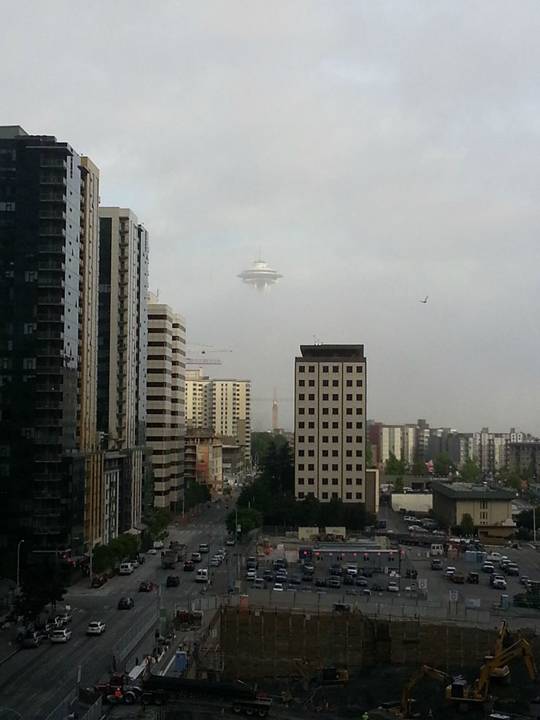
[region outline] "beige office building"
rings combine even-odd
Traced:
[[[176,510],[181,507],[184,489],[185,409],[185,321],[182,316],[174,312],[168,305],[160,303],[155,295],[150,294],[148,308],[147,428],[147,444],[151,449],[153,476],[153,499],[155,507]]]
[[[367,364],[363,345],[313,345],[300,347],[301,355],[295,359],[295,491],[297,498],[302,499],[311,494],[321,501],[329,501],[333,498],[339,498],[346,502],[365,502],[365,471]]]
[[[201,370],[187,372],[186,383],[186,421],[189,428],[211,429],[219,437],[233,439],[241,446],[244,460],[248,466],[251,461],[251,384],[249,380],[229,379],[211,379],[203,375]]]

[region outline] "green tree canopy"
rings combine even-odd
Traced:
[[[475,530],[474,522],[472,516],[468,513],[464,513],[461,518],[460,527],[463,535],[470,536],[474,534],[474,528]]]
[[[404,488],[404,483],[402,477],[397,477],[394,483],[393,488],[394,492],[398,493],[402,493]]]
[[[244,535],[257,528],[262,526],[262,516],[260,512],[251,508],[238,508],[237,512],[233,511],[227,515],[226,522],[227,529],[229,533],[235,535],[237,528],[237,523],[241,527],[241,531],[239,534]]]
[[[463,465],[460,472],[461,479],[466,482],[478,482],[481,478],[481,470],[479,466],[474,460],[468,459]]]
[[[404,460],[398,460],[394,453],[390,452],[389,457],[385,464],[385,475],[404,475],[407,471],[407,462]]]
[[[435,457],[434,464],[434,475],[438,477],[447,477],[450,472],[452,471],[454,466],[448,453],[441,453]]]

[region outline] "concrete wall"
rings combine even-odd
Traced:
[[[267,677],[299,676],[309,677],[325,666],[347,666],[351,671],[369,668],[379,664],[390,664],[418,666],[425,663],[450,672],[465,668],[478,669],[484,656],[492,650],[496,635],[494,630],[402,620],[370,619],[358,612],[349,614],[327,613],[306,613],[271,610],[239,610],[231,607],[221,609],[221,644],[225,677],[231,678],[240,677],[245,680]]]

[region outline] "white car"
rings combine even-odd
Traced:
[[[157,555],[158,551],[156,548],[150,548],[147,552],[148,555]]]
[[[214,556],[211,560],[209,564],[213,567],[218,567],[220,566],[222,561],[220,557],[221,556]]]
[[[452,577],[456,572],[456,568],[453,566],[448,566],[446,569],[445,573],[448,578]]]
[[[346,569],[346,574],[355,577],[358,575],[358,569],[356,565],[348,565]]]
[[[246,580],[250,581],[254,581],[256,579],[257,575],[257,571],[254,569],[248,569],[246,573]]]
[[[283,592],[284,591],[284,587],[282,583],[280,583],[276,582],[273,587],[273,591],[279,592]]]
[[[63,629],[58,629],[53,631],[50,636],[50,641],[53,643],[65,643],[69,641],[72,635],[72,631],[66,628],[61,628]]]
[[[504,578],[500,577],[495,577],[493,581],[492,582],[492,587],[496,589],[505,590],[506,590],[507,586],[506,581]]]
[[[102,635],[106,628],[105,622],[98,620],[96,621],[91,621],[88,625],[86,633],[88,635]]]
[[[487,555],[487,559],[493,562],[498,561],[502,558],[501,554],[497,552],[493,552]]]
[[[390,581],[389,581],[387,588],[387,591],[390,592],[399,593],[399,584],[394,580]]]

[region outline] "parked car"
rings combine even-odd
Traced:
[[[323,587],[321,588],[327,587],[327,580],[324,578],[316,578],[315,581],[315,586],[318,587]]]
[[[390,580],[388,583],[387,587],[387,591],[390,592],[394,593],[398,593],[400,588],[398,582],[395,580]]]
[[[494,574],[495,570],[493,563],[489,562],[485,562],[482,566],[481,568],[482,572],[489,574]]]
[[[529,576],[523,575],[525,576],[521,576],[519,580],[520,584],[526,586],[529,584],[530,580]]]
[[[50,636],[50,641],[53,643],[64,643],[68,642],[71,638],[72,634],[71,630],[67,628],[58,629],[54,630]]]
[[[95,620],[97,621],[92,621],[88,624],[86,632],[87,635],[102,635],[106,628],[106,624],[100,620]]]
[[[257,575],[257,571],[251,568],[246,571],[246,580],[249,581],[253,581],[256,579]]]
[[[472,584],[479,584],[479,573],[477,572],[472,571],[468,573],[467,578],[467,583]]]
[[[445,574],[447,578],[451,578],[455,573],[456,572],[456,568],[453,566],[447,566],[445,573]]]
[[[180,577],[177,575],[168,575],[166,581],[166,587],[178,587],[180,584]]]
[[[183,567],[183,571],[186,572],[190,572],[194,571],[195,567],[195,563],[191,560],[186,560],[184,563]]]
[[[358,575],[358,569],[357,565],[351,564],[346,566],[346,573],[347,575],[351,575],[355,577]]]
[[[341,582],[340,578],[333,576],[335,577],[330,577],[327,581],[327,586],[330,588],[337,589],[341,588]]]
[[[126,610],[131,609],[134,607],[134,602],[133,598],[129,597],[121,597],[118,603],[118,609],[122,610]]]
[[[284,590],[283,584],[281,583],[276,582],[273,587],[273,591],[278,592],[283,592]]]
[[[95,575],[92,577],[91,586],[93,588],[98,588],[103,586],[107,581],[107,576],[105,575]]]
[[[343,578],[343,584],[347,586],[354,586],[355,582],[355,576],[346,573]]]
[[[236,543],[235,539],[232,537],[228,537],[225,542],[226,546],[234,546]]]
[[[66,612],[60,613],[58,614],[55,619],[56,623],[61,626],[64,626],[72,622],[73,617],[71,613],[68,611],[64,611]]]
[[[263,578],[255,578],[253,585],[254,589],[264,589],[265,587],[265,582]]]
[[[36,648],[46,639],[46,635],[37,631],[29,631],[23,636],[21,643],[23,648]]]
[[[314,574],[315,570],[315,568],[313,564],[309,563],[305,563],[302,568],[304,574]]]
[[[435,558],[431,560],[431,570],[442,570],[442,562],[440,558]]]
[[[342,576],[343,574],[343,569],[341,565],[339,564],[334,564],[330,567],[329,574],[332,576]]]
[[[221,556],[213,556],[209,564],[213,567],[218,567],[221,565],[222,561]]]
[[[371,590],[377,592],[381,592],[385,590],[386,589],[384,585],[378,582],[374,582],[371,586]]]
[[[274,573],[270,570],[268,569],[264,570],[264,571],[262,576],[265,581],[273,581],[274,579]]]
[[[355,585],[358,587],[365,588],[369,586],[368,579],[363,576],[359,576],[355,578]]]
[[[518,565],[514,563],[510,563],[506,565],[505,571],[507,575],[514,576],[519,576],[520,571]]]
[[[491,582],[491,586],[495,589],[506,590],[507,586],[506,580],[501,576],[493,576]]]
[[[492,552],[487,555],[487,559],[493,562],[496,562],[500,560],[501,558],[502,557],[500,553],[496,552]]]
[[[459,572],[455,572],[450,578],[451,582],[458,584],[463,584],[465,581],[465,576],[463,573]]]
[[[153,589],[153,583],[149,581],[142,581],[139,585],[138,591],[141,592],[151,592]]]

